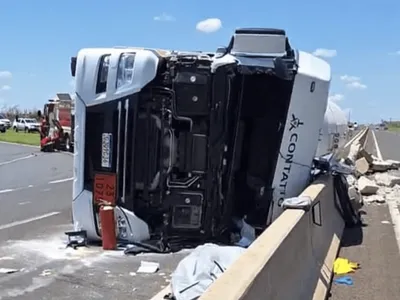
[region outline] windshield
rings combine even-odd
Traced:
[[[36,120],[34,119],[25,119],[25,122],[28,123],[36,123]]]

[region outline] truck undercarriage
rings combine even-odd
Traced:
[[[276,58],[267,66],[240,65],[236,63],[225,64],[212,71],[212,56],[196,53],[182,53],[162,60],[156,78],[140,92],[119,100],[86,107],[84,189],[93,192],[95,173],[105,172],[104,149],[110,146],[109,155],[114,164],[109,164],[108,172],[117,174],[117,206],[132,212],[149,225],[152,240],[162,242],[161,251],[171,250],[175,241],[178,248],[184,247],[186,242],[215,241],[232,244],[232,233],[238,230],[233,220],[242,219],[261,231],[266,227],[273,194],[272,183],[280,148],[295,76],[294,58]],[[119,238],[124,239],[123,229],[119,226]],[[94,205],[95,216],[98,212],[98,206]]]

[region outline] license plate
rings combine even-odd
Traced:
[[[111,168],[112,154],[112,134],[110,133],[103,133],[102,136],[102,142],[101,161],[101,166],[104,168]]]
[[[93,198],[95,202],[95,203],[104,202],[102,201],[107,202],[112,205],[114,205],[116,201],[116,174],[110,173],[96,173],[94,179]]]

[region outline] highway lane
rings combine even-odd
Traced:
[[[2,193],[12,190],[26,188],[49,183],[53,181],[71,179],[73,174],[72,156],[65,153],[46,153],[40,152],[39,148],[6,144],[0,143],[0,200],[2,197]]]
[[[362,268],[349,275],[353,278],[354,285],[348,288],[341,285],[332,284],[331,300],[351,300],[355,299],[370,300],[380,299],[391,300],[399,299],[400,291],[400,263],[399,246],[397,242],[395,231],[396,225],[399,221],[397,217],[393,214],[393,208],[391,203],[388,205],[368,205],[364,207],[365,214],[363,218],[365,226],[360,228],[345,229],[339,256],[360,263]],[[384,159],[391,159],[400,160],[400,135],[385,131],[373,131],[371,130],[366,140],[365,146],[366,150],[377,157],[381,157]]]
[[[6,228],[17,227],[18,224],[27,220],[44,219],[45,216],[51,217],[51,213],[61,213],[70,209],[72,196],[72,156],[59,153],[41,153],[38,148],[34,147],[16,145],[0,143],[0,203],[1,207],[0,212],[0,238]]]
[[[33,153],[38,153],[40,152],[38,147],[32,146],[23,146],[12,144],[0,142],[0,165],[16,160],[25,158],[25,157],[29,156]]]
[[[188,251],[169,255],[151,254],[135,256],[125,256],[122,251],[105,252],[99,247],[92,246],[76,250],[66,249],[66,240],[65,231],[72,230],[71,200],[72,196],[72,156],[61,153],[41,153],[37,148],[4,144],[0,143],[0,235],[0,268],[14,268],[19,271],[13,274],[0,274],[0,300],[74,299],[129,299],[146,300],[150,298],[169,283],[171,273],[182,258],[187,255]],[[160,263],[160,271],[154,274],[137,274],[137,270],[142,260]]]
[[[381,154],[383,159],[390,159],[399,160],[400,162],[400,134],[396,132],[384,131],[374,131],[375,136],[380,149]]]

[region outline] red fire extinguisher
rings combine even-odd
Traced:
[[[100,216],[101,230],[102,244],[103,250],[115,250],[117,246],[116,230],[114,212],[114,207],[109,205],[105,205],[100,207]]]

